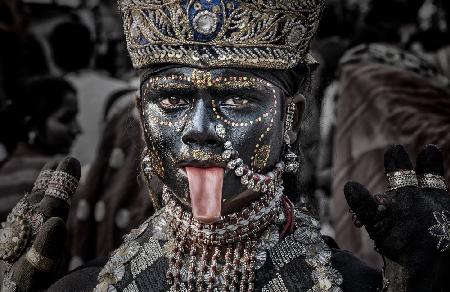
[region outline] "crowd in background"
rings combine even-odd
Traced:
[[[116,2],[108,0],[0,0],[0,219],[4,219],[23,193],[30,191],[34,180],[45,162],[70,154],[79,159],[83,168],[81,185],[73,201],[69,223],[71,238],[68,251],[68,267],[73,268],[90,259],[106,255],[121,242],[121,237],[154,211],[140,168],[140,155],[142,148],[140,128],[134,102],[139,82],[128,57]],[[302,133],[303,199],[314,205],[321,220],[323,233],[335,237],[342,248],[351,250],[372,265],[379,265],[380,261],[366,233],[354,227],[342,192],[343,184],[349,180],[359,180],[375,192],[383,191],[383,151],[388,144],[401,143],[414,153],[424,143],[436,143],[450,156],[450,93],[450,0],[329,0],[312,49],[320,65],[313,70]],[[158,182],[151,182],[153,192],[159,192]]]
[[[333,236],[341,248],[350,250],[371,265],[380,267],[382,260],[375,251],[374,243],[363,230],[353,226],[351,215],[343,193],[344,184],[349,180],[357,181],[368,187],[372,193],[384,192],[386,188],[384,173],[383,156],[385,149],[391,144],[404,144],[413,158],[426,143],[437,144],[443,151],[446,157],[450,157],[450,138],[448,132],[450,125],[450,2],[434,0],[373,0],[369,1],[329,1],[314,46],[321,64],[315,74],[316,82],[313,93],[319,115],[320,134],[318,147],[308,150],[318,155],[314,167],[313,190],[322,222],[323,233]],[[449,170],[450,162],[447,158],[446,165]],[[445,175],[450,180],[450,172]]]

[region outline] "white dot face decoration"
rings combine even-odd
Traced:
[[[282,103],[279,99],[284,98],[281,90],[266,80],[245,72],[229,69],[200,70],[185,67],[171,69],[160,74],[144,78],[141,87],[141,108],[147,145],[164,167],[164,171],[157,175],[180,200],[190,205],[190,173],[194,173],[187,167],[221,167],[225,172],[223,179],[222,202],[228,202],[234,197],[249,189],[264,193],[274,190],[282,165],[276,166],[280,159],[283,143]]]

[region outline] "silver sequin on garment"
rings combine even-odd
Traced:
[[[306,262],[312,270],[311,277],[315,285],[308,291],[313,292],[322,292],[326,291],[335,292],[342,292],[340,286],[343,280],[341,274],[331,266],[331,259],[332,253],[330,249],[323,240],[320,234],[320,226],[319,222],[310,216],[299,211],[295,210],[297,228],[293,234],[288,236],[282,241],[270,250],[272,261],[278,271],[297,257],[304,257]]]
[[[320,234],[320,227],[319,222],[310,216],[295,209],[296,227],[294,233],[286,236],[283,240],[279,241],[278,226],[270,225],[260,237],[257,243],[257,252],[255,270],[263,265],[268,257],[262,253],[268,252],[277,272],[275,277],[261,290],[265,292],[283,292],[288,291],[283,279],[281,269],[297,258],[302,258],[311,269],[311,278],[314,284],[307,292],[341,292],[342,277],[340,273],[331,266],[331,250],[325,243]],[[152,236],[143,243],[139,244],[137,240],[142,234],[150,232],[157,237],[163,237],[162,233],[167,225],[163,210],[125,237],[126,241],[112,256],[99,275],[98,284],[95,291],[116,291],[115,285],[123,280],[126,267],[130,262],[131,278],[130,283],[126,284],[125,291],[138,291],[136,280],[152,265],[160,258],[167,257],[171,250],[169,240],[164,246]],[[187,271],[183,271],[189,264],[189,257],[183,257],[181,267],[182,281],[177,291],[188,291],[186,280]],[[213,291],[223,291],[224,280],[219,277],[215,281],[218,286],[213,287]],[[219,264],[217,268],[224,268]]]
[[[285,285],[283,280],[280,274],[278,273],[277,273],[275,278],[272,279],[266,286],[262,288],[262,292],[289,292]]]
[[[152,238],[143,245],[139,256],[132,259],[131,262],[131,272],[134,278],[138,277],[140,273],[152,265],[156,261],[163,256],[163,251],[158,241]]]

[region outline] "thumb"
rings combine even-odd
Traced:
[[[64,252],[66,237],[67,233],[64,221],[61,218],[53,217],[48,219],[41,228],[32,246],[25,255],[20,258],[18,262],[14,266],[13,280],[17,285],[17,291],[35,291],[46,288],[51,283],[52,279],[51,273],[56,269]]]

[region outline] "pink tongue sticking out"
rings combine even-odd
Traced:
[[[220,219],[221,213],[222,190],[224,174],[224,169],[219,167],[204,168],[192,167],[186,167],[189,184],[191,204],[194,218],[203,223],[212,223]]]

